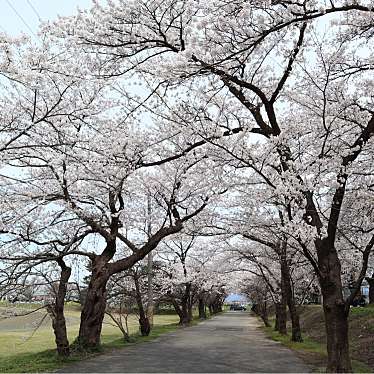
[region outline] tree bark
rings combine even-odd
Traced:
[[[188,316],[190,323],[193,319],[193,304],[191,299],[188,304]]]
[[[275,303],[276,315],[275,327],[275,331],[277,331],[282,335],[287,335],[287,306],[285,302],[283,297],[281,297],[281,301],[279,303]]]
[[[212,304],[209,304],[208,307],[209,313],[211,317],[213,314],[213,308]]]
[[[147,336],[149,335],[151,330],[151,326],[149,320],[143,312],[139,319],[140,331],[142,336]]]
[[[223,303],[220,296],[218,295],[217,295],[210,304],[211,308],[208,308],[211,310],[211,314],[215,314],[220,313],[224,310],[222,309]]]
[[[154,311],[154,302],[153,297],[154,299],[153,292],[153,255],[151,251],[148,255],[148,288],[147,292],[148,296],[147,309],[147,317],[149,321],[151,328],[153,327]]]
[[[321,272],[319,280],[323,297],[323,306],[325,321],[327,340],[328,363],[327,368],[327,372],[352,372],[352,368],[349,351],[349,327],[348,323],[349,307],[345,302],[343,297],[341,277],[341,267],[339,258],[335,248],[331,248],[326,239],[318,239],[316,242],[316,247],[318,254],[318,261]]]
[[[263,321],[263,322],[266,327],[270,327],[271,326],[269,322],[267,313],[263,314],[260,315],[260,316]]]
[[[181,312],[180,316],[180,320],[179,324],[184,325],[189,325],[192,320],[192,306],[190,302],[191,290],[191,283],[186,283],[183,295],[181,299],[181,309],[180,307]]]
[[[148,318],[146,315],[141,294],[140,286],[138,277],[135,274],[134,279],[136,294],[136,300],[139,312],[139,319],[140,331],[142,336],[147,336],[149,335],[151,330],[151,326]]]
[[[187,310],[187,307],[184,308],[179,305],[176,299],[172,296],[171,299],[171,301],[176,312],[179,318],[179,325],[188,325],[190,322]]]
[[[81,319],[78,339],[77,342],[82,349],[95,349],[99,347],[100,343],[102,324],[105,315],[107,292],[106,287],[110,274],[108,271],[106,260],[101,259],[99,255],[93,262],[93,266],[92,273],[86,296],[85,302],[81,314]]]
[[[263,320],[264,324],[266,327],[270,327],[271,326],[268,319],[268,310],[266,302],[265,302],[259,306],[259,310],[261,319]]]
[[[301,331],[299,314],[296,308],[296,307],[293,296],[291,296],[288,300],[288,307],[290,312],[292,328],[292,335],[291,340],[295,342],[301,342],[303,341]]]
[[[291,282],[291,278],[288,260],[287,257],[287,242],[283,241],[281,244],[281,268],[282,290],[283,296],[287,303],[291,318],[292,332],[291,340],[297,342],[303,342],[302,338],[301,331],[299,315],[296,308]]]
[[[279,307],[279,303],[276,303],[274,304],[275,308],[275,318],[274,331],[279,331],[279,311],[278,313]]]
[[[62,357],[66,357],[70,355],[69,341],[67,336],[66,321],[64,315],[64,306],[67,287],[67,284],[71,274],[71,268],[67,266],[61,258],[57,261],[61,269],[60,279],[54,305],[47,306],[47,310],[52,320],[52,325],[55,337],[58,355]]]
[[[147,316],[149,323],[151,329],[153,327],[154,311],[154,303],[153,296],[154,298],[153,285],[153,252],[149,252],[147,260],[148,272],[148,287],[147,294],[148,298],[147,307]],[[147,200],[148,223],[147,231],[149,239],[152,235],[152,231],[151,218],[152,211],[150,195],[148,195]]]
[[[256,314],[261,318],[263,322],[266,327],[270,327],[271,326],[268,319],[268,310],[266,302],[255,304],[252,307],[252,311]]]
[[[207,318],[205,306],[204,299],[202,296],[200,296],[198,302],[199,319],[205,319]]]

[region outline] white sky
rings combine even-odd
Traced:
[[[23,32],[24,33],[32,36],[37,33],[39,23],[39,18],[44,21],[54,19],[59,15],[65,16],[74,14],[78,6],[82,9],[90,7],[91,3],[91,0],[0,0],[0,31],[5,32],[13,36],[15,36]]]

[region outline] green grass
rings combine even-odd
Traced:
[[[69,359],[62,360],[58,357],[55,351],[55,345],[53,332],[51,328],[50,320],[46,319],[44,324],[34,332],[31,324],[43,317],[44,313],[43,311],[38,314],[25,317],[16,317],[0,320],[0,372],[4,373],[8,372],[35,372],[52,371],[70,362],[81,360],[91,355],[86,353],[73,353]],[[102,331],[102,347],[101,351],[117,348],[121,348],[131,344],[135,344],[153,339],[164,333],[172,331],[178,328],[177,323],[179,319],[177,315],[166,314],[168,315],[155,315],[154,320],[154,327],[149,337],[140,337],[137,316],[129,316],[129,332],[132,338],[132,343],[125,343],[119,329],[110,323],[110,319],[105,318]],[[80,311],[77,305],[67,305],[65,315],[67,319],[67,325],[70,344],[73,342],[78,333],[79,327]],[[31,306],[23,304],[16,309],[29,309]],[[8,307],[4,302],[0,307]]]
[[[57,355],[54,349],[51,349],[38,352],[21,353],[5,357],[0,357],[0,371],[3,373],[50,372],[74,362],[80,361],[86,359],[113,349],[118,349],[153,340],[163,334],[174,331],[181,327],[176,323],[161,325],[155,325],[149,336],[143,337],[136,333],[131,335],[131,343],[124,341],[120,334],[103,335],[101,349],[95,353],[89,353],[75,352],[68,358],[64,359],[60,359]],[[195,319],[193,323],[197,323]]]
[[[125,342],[119,329],[113,325],[108,317],[105,318],[102,330],[101,347],[97,353],[90,353],[74,352],[68,359],[60,359],[55,352],[55,343],[50,321],[48,317],[42,326],[34,331],[31,324],[42,318],[45,312],[41,311],[36,314],[24,317],[21,316],[0,320],[0,373],[25,372],[42,372],[55,370],[72,362],[78,361],[109,350],[121,348],[131,345],[152,340],[163,334],[174,331],[179,328],[178,323],[179,319],[176,314],[169,314],[155,315],[153,328],[149,336],[145,337],[140,336],[137,316],[130,316],[128,321],[131,343]],[[71,344],[78,334],[80,315],[79,305],[72,303],[67,303],[65,310],[69,340]],[[1,303],[0,308],[17,308],[17,313],[31,309],[32,305],[22,304],[17,306]],[[199,322],[197,311],[194,311],[194,319],[191,324],[193,325]]]
[[[289,348],[302,354],[302,356],[307,362],[311,363],[313,361],[314,372],[325,372],[325,364],[327,360],[327,354],[326,347],[324,344],[317,342],[313,340],[307,336],[303,335],[303,342],[292,342],[289,335],[282,335],[275,331],[274,331],[273,327],[263,327],[264,330],[267,336],[273,340],[277,341]],[[352,360],[353,373],[368,373],[372,372],[371,368],[364,363],[356,360]],[[308,360],[312,357],[313,355],[313,360]]]
[[[66,363],[75,361],[83,358],[71,358],[63,360],[58,358],[54,350],[47,350],[42,352],[32,353],[23,353],[11,356],[1,358],[0,363],[1,373],[16,373],[37,372],[41,372],[52,371],[66,364]]]
[[[354,307],[350,309],[350,315],[353,317],[358,316],[362,317],[367,316],[374,317],[374,306],[373,304],[362,307]]]
[[[273,327],[266,327],[264,329],[268,337],[269,337],[273,340],[278,341],[289,348],[299,351],[305,351],[319,354],[323,355],[327,355],[326,348],[325,346],[317,342],[316,342],[309,338],[304,336],[303,338],[303,342],[294,342],[290,340],[290,335],[282,335],[275,331],[274,331]]]

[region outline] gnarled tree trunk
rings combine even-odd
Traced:
[[[301,328],[300,325],[299,315],[296,308],[291,282],[291,278],[288,260],[287,257],[287,242],[283,241],[281,245],[281,269],[282,289],[282,293],[287,303],[291,318],[292,330],[292,335],[291,340],[297,342],[302,342]]]
[[[279,332],[279,333],[283,335],[287,335],[287,306],[285,302],[283,297],[281,297],[281,301],[277,303],[275,303],[275,316],[276,314],[275,326],[274,330]]]
[[[179,317],[179,325],[187,325],[191,322],[191,318],[190,311],[188,305],[188,303],[186,297],[186,290],[185,290],[181,300],[181,305],[178,304],[178,302],[174,296],[172,294],[170,299],[176,312]]]
[[[61,272],[59,284],[54,304],[47,307],[47,310],[52,320],[52,325],[55,337],[58,355],[64,357],[69,356],[70,352],[66,326],[66,321],[64,315],[64,306],[67,287],[67,284],[71,274],[71,268],[67,266],[63,260],[61,258],[57,261],[61,269]]]
[[[335,248],[330,248],[326,239],[316,240],[316,248],[318,252],[318,256],[319,268],[321,269],[320,284],[323,297],[323,305],[326,329],[328,358],[327,372],[352,372],[352,368],[349,351],[349,336],[348,332],[349,328],[348,322],[349,308],[343,298],[341,278],[341,267],[339,258]]]
[[[81,314],[81,319],[78,339],[77,340],[79,346],[85,349],[96,349],[100,344],[101,332],[103,319],[105,314],[107,293],[106,286],[110,276],[107,267],[107,263],[98,256],[93,262],[92,276],[87,290],[85,302]]]
[[[181,308],[175,298],[172,298],[172,303],[177,314],[179,318],[179,325],[186,325],[190,323],[189,317],[187,312],[187,308]]]
[[[144,307],[140,289],[139,280],[137,276],[135,274],[134,279],[136,295],[136,300],[139,312],[139,319],[140,331],[142,336],[147,336],[149,335],[151,330],[151,326],[148,318],[146,315]]]
[[[179,315],[180,319],[179,324],[184,325],[188,325],[192,320],[192,306],[190,301],[191,295],[191,283],[186,283],[184,291],[181,300],[180,314]]]

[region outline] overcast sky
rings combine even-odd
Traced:
[[[53,20],[59,15],[70,15],[74,14],[78,6],[83,9],[89,7],[91,4],[91,0],[0,0],[0,31],[6,32],[14,36],[22,32],[31,35],[38,32],[39,16],[41,20]]]

